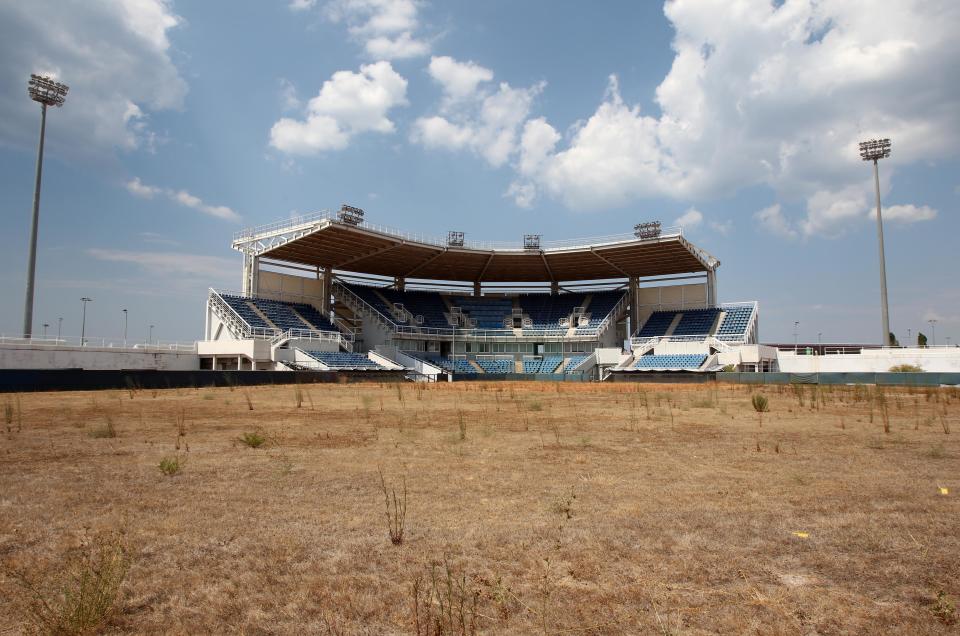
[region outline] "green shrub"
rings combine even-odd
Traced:
[[[186,462],[185,458],[174,456],[172,457],[166,457],[162,458],[159,464],[159,467],[162,473],[168,476],[173,476],[181,472]]]
[[[896,373],[916,373],[923,372],[923,370],[920,366],[916,365],[908,364],[901,364],[890,367],[889,372]]]
[[[239,438],[242,443],[251,448],[258,448],[266,442],[266,438],[262,433],[256,432],[246,432]]]
[[[96,633],[102,627],[112,612],[129,568],[128,549],[121,535],[115,534],[97,540],[66,561],[63,568],[55,574],[52,581],[41,587],[29,582],[25,576],[18,577],[30,595],[29,617],[37,633],[64,635],[79,635]]]

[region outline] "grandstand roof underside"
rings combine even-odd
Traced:
[[[679,234],[652,239],[634,239],[538,250],[506,249],[481,249],[470,247],[446,247],[328,220],[286,236],[252,236],[234,241],[234,247],[273,260],[357,273],[390,277],[453,281],[514,282],[598,280],[635,276],[644,277],[703,272],[716,268],[720,263],[707,253],[690,243]]]

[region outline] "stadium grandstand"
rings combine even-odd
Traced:
[[[360,209],[345,205],[337,212],[321,212],[237,232],[231,246],[243,255],[241,290],[209,290],[204,340],[197,344],[201,369],[232,369],[407,370],[412,378],[436,378],[442,376],[553,376],[574,374],[600,380],[605,374],[671,370],[698,372],[732,367],[741,370],[769,370],[775,366],[776,351],[758,345],[758,311],[756,302],[720,303],[717,294],[718,259],[685,238],[680,228],[664,228],[657,222],[639,223],[630,234],[578,240],[542,241],[540,235],[524,235],[521,243],[468,242],[461,232],[449,231],[446,240],[407,233],[369,223]]]

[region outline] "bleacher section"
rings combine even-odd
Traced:
[[[514,373],[514,364],[512,359],[478,359],[477,362],[484,371],[486,373],[504,374],[506,373]]]
[[[327,317],[323,316],[318,310],[311,305],[300,303],[291,303],[291,306],[315,329],[321,331],[335,331],[337,330]]]
[[[559,356],[546,356],[541,359],[523,359],[523,373],[532,374],[554,373],[561,363],[563,358]]]
[[[637,337],[645,338],[650,337],[657,337],[665,335],[669,327],[672,323],[677,313],[674,311],[657,311],[650,316],[637,334]]]
[[[519,296],[519,303],[525,314],[529,316],[532,325],[523,327],[523,335],[563,335],[567,334],[567,328],[560,325],[561,319],[569,319],[575,307],[582,305],[585,298],[584,294],[578,293],[554,295],[532,294]]]
[[[295,329],[325,331],[338,331],[318,310],[312,306],[304,303],[291,303],[261,298],[247,298],[225,294],[220,294],[224,301],[253,328],[271,329],[275,328],[285,331],[289,329]],[[259,310],[270,322],[264,320],[253,307]]]
[[[576,333],[580,334],[589,330],[596,330],[606,317],[623,297],[625,292],[621,290],[614,290],[610,291],[598,292],[592,294],[592,298],[588,307],[586,308],[589,315],[588,324],[579,326]]]
[[[473,374],[477,374],[478,370],[474,367],[465,359],[459,358],[454,361],[449,358],[437,354],[410,352],[404,352],[409,356],[415,358],[439,368],[449,373]]]
[[[470,297],[457,296],[450,298],[451,305],[458,307],[470,318],[478,329],[504,329],[505,320],[511,318],[513,306],[512,300],[508,298]]]
[[[449,317],[450,307],[459,307],[463,314],[468,317],[475,330],[502,330],[509,327],[514,307],[513,299],[506,297],[492,297],[448,296],[449,306],[440,293],[420,290],[401,291],[385,287],[371,287],[349,283],[341,284],[386,317],[396,321],[392,308],[384,302],[384,298],[394,305],[401,305],[414,316],[423,316],[422,327],[444,329],[452,327]],[[561,326],[561,321],[566,322],[571,318],[574,308],[584,305],[587,295],[583,293],[564,293],[559,295],[541,294],[527,294],[518,296],[518,302],[524,315],[530,319],[531,324],[523,327],[523,335],[534,336],[562,336],[567,334],[568,327]],[[621,290],[595,292],[587,311],[590,317],[587,324],[577,330],[577,334],[582,335],[597,328],[622,298],[625,292]],[[414,321],[409,321],[410,326],[417,326]]]
[[[393,314],[391,309],[381,298],[374,288],[360,285],[348,284],[344,284],[344,287],[350,290],[366,303],[371,306],[383,315],[392,318]]]
[[[725,309],[726,314],[716,334],[718,338],[722,339],[734,337],[739,337],[744,335],[749,324],[754,308],[753,306],[740,306]]]
[[[681,319],[670,336],[697,335],[705,335],[709,334],[714,323],[720,312],[719,308],[708,308],[704,309],[683,310]]]
[[[242,297],[224,294],[220,294],[224,301],[252,328],[273,329],[249,304],[247,299]]]
[[[403,292],[393,289],[383,288],[379,290],[389,301],[395,305],[399,303],[415,317],[419,315],[423,316],[423,324],[410,323],[415,325],[430,328],[440,328],[447,329],[451,326],[446,317],[447,307],[440,295],[436,292],[416,291],[407,291]]]
[[[308,351],[302,351],[307,355],[316,360],[333,369],[344,370],[385,370],[386,368],[373,361],[364,355],[356,353],[334,352]]]
[[[650,354],[641,356],[633,364],[632,368],[641,370],[666,369],[672,370],[677,369],[694,370],[698,369],[706,361],[707,354],[681,354],[659,355]]]

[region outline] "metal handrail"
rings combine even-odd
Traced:
[[[234,233],[234,242],[259,240],[272,235],[281,234],[310,224],[331,223],[339,223],[335,214],[328,210],[319,211],[240,230]],[[545,241],[541,243],[541,250],[554,249],[595,247],[599,245],[647,240],[657,240],[683,236],[683,228],[679,226],[663,228],[660,236],[655,239],[639,239],[632,233],[628,233],[586,238]],[[435,237],[419,233],[413,233],[382,225],[364,221],[354,227],[379,233],[403,240],[445,248],[449,247],[446,238]],[[465,241],[463,248],[483,250],[499,250],[527,252],[521,241]]]
[[[91,347],[117,349],[128,351],[156,351],[197,352],[197,342],[190,343],[179,341],[148,341],[140,342],[130,339],[98,337],[85,336],[55,337],[35,337],[25,338],[21,336],[8,336],[0,333],[0,344],[15,345],[26,345],[44,348],[68,348]]]

